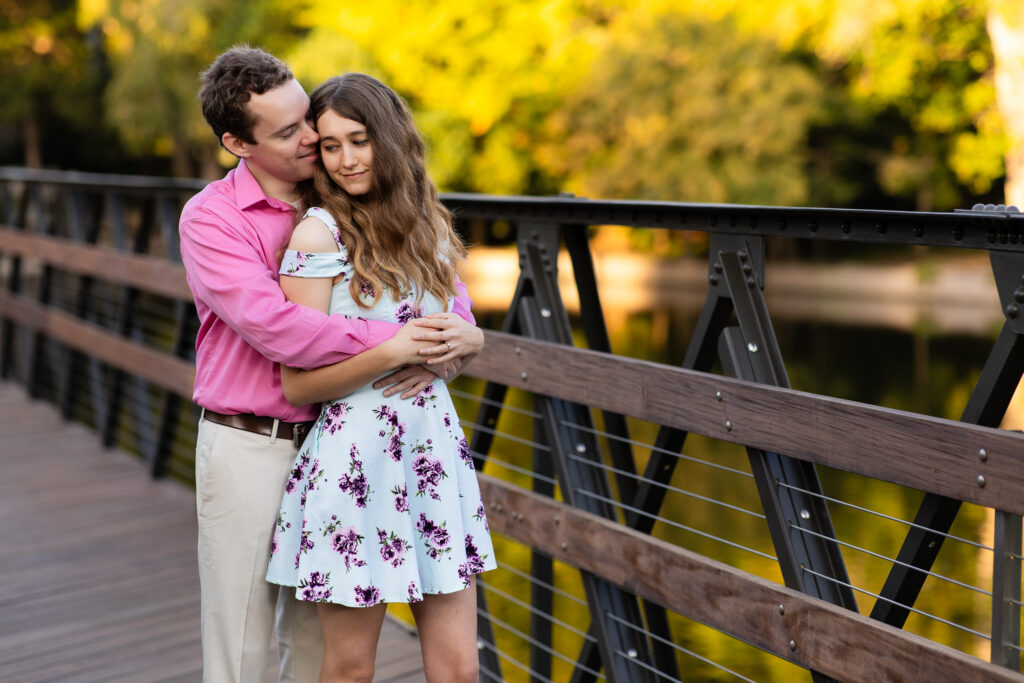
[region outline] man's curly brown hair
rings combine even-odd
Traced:
[[[227,132],[250,144],[256,143],[251,133],[256,122],[246,106],[252,94],[262,94],[285,83],[294,78],[287,66],[277,58],[262,50],[244,45],[238,45],[226,51],[200,76],[202,84],[198,95],[204,117],[221,143],[223,134]]]

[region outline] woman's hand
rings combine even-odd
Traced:
[[[416,365],[423,363],[423,355],[431,355],[430,348],[436,348],[436,344],[429,341],[419,341],[415,338],[420,332],[420,327],[416,326],[414,321],[410,321],[401,327],[395,335],[381,344],[382,350],[388,354],[393,367],[397,368],[401,366]]]
[[[484,343],[484,336],[482,331],[459,316],[452,313],[437,313],[409,322],[422,330],[412,336],[412,340],[419,342],[433,342],[432,345],[419,349],[418,354],[433,356],[425,362],[430,366],[460,358],[464,361],[476,355],[482,350]]]

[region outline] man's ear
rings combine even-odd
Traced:
[[[226,131],[221,137],[221,141],[225,149],[237,157],[242,158],[246,158],[251,155],[251,148],[254,143],[249,143]]]

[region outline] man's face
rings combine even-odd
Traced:
[[[294,183],[311,178],[318,156],[318,134],[306,119],[309,106],[309,99],[301,85],[294,79],[262,94],[253,94],[247,104],[248,109],[256,122],[251,133],[256,144],[246,144],[248,154],[245,158],[254,175],[287,183]]]

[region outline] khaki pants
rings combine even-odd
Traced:
[[[288,439],[275,439],[200,419],[196,455],[196,486],[198,521],[198,553],[201,590],[204,679],[205,683],[252,683],[265,681],[272,628],[277,633],[282,681],[302,683],[318,681],[323,649],[322,634],[314,605],[294,599],[294,589],[268,583],[265,578],[271,542],[283,492],[297,450]]]

